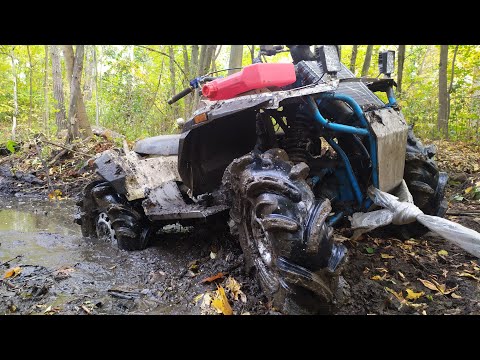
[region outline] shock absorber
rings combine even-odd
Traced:
[[[289,127],[288,131],[285,135],[285,149],[291,161],[296,164],[300,162],[304,162],[308,164],[308,150],[309,138],[311,134],[311,120],[305,117],[297,115],[294,119],[289,121]]]

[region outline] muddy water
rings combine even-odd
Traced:
[[[15,313],[30,314],[42,313],[50,305],[60,314],[122,314],[126,313],[147,314],[191,314],[200,313],[193,301],[194,297],[205,290],[198,280],[187,273],[190,262],[206,256],[210,253],[210,243],[192,236],[173,234],[156,240],[153,245],[143,251],[133,252],[122,251],[106,243],[87,241],[81,236],[80,227],[73,223],[74,205],[72,201],[47,201],[0,198],[0,264],[17,257],[8,263],[0,266],[2,274],[10,267],[20,266],[23,272],[11,281],[14,287],[0,286],[0,313],[10,313],[5,304],[14,305]],[[57,269],[68,268],[65,279],[55,275]]]

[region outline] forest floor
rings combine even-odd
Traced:
[[[229,234],[215,234],[183,228],[176,232],[168,230],[147,249],[136,252],[121,251],[105,244],[88,241],[82,238],[78,226],[73,223],[75,199],[83,187],[94,175],[88,165],[89,156],[115,146],[111,141],[96,136],[90,141],[75,145],[74,152],[60,154],[62,147],[39,142],[39,148],[32,144],[24,146],[12,155],[0,154],[0,287],[0,314],[211,314],[232,312],[236,314],[277,314],[263,295],[256,282],[244,272],[242,253],[236,241]],[[480,267],[478,259],[433,233],[403,241],[390,236],[367,234],[355,242],[346,238],[348,230],[335,231],[338,238],[343,238],[350,255],[343,274],[350,288],[350,298],[332,312],[339,314],[480,314]],[[480,146],[437,141],[437,160],[441,169],[448,172],[450,177],[447,193],[449,204],[447,218],[480,232]],[[42,148],[57,149],[50,153]]]

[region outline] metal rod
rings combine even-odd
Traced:
[[[335,131],[354,134],[363,135],[369,135],[369,131],[366,129],[340,124],[330,122],[323,117],[319,112],[318,107],[316,103],[310,95],[307,99],[309,105],[313,113],[314,119],[318,122],[324,127],[330,130]]]
[[[370,154],[373,167],[372,172],[372,179],[373,185],[377,188],[379,188],[378,169],[377,151],[376,140],[373,135],[369,130],[369,125],[364,115],[363,111],[355,100],[349,96],[341,94],[325,93],[320,94],[322,98],[331,98],[343,101],[347,103],[352,109],[362,125],[366,129],[361,129],[366,131],[369,140]]]
[[[337,153],[342,159],[345,165],[346,171],[347,169],[347,174],[348,178],[356,199],[359,205],[362,205],[364,199],[358,183],[349,160],[346,154],[336,142],[331,139],[325,139],[329,144]]]

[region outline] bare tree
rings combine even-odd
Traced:
[[[439,75],[439,94],[438,92],[439,105],[437,121],[437,125],[438,129],[444,136],[448,138],[448,104],[447,81],[447,76],[448,54],[448,45],[441,45],[440,48]]]
[[[241,70],[232,68],[239,68],[242,66],[243,50],[243,45],[231,45],[230,55],[229,62],[229,68],[228,75],[230,75],[239,71]]]
[[[398,64],[397,85],[397,90],[398,94],[401,94],[402,90],[403,74],[405,57],[406,47],[406,45],[399,45],[398,50]]]
[[[184,65],[184,70],[186,75],[189,80],[193,77],[190,70],[190,64],[187,45],[183,45],[182,47],[183,51]],[[186,96],[185,98],[184,115],[185,119],[189,115],[191,106],[191,96]]]
[[[369,68],[370,68],[372,53],[373,49],[373,45],[367,45],[367,48],[365,57],[362,69],[361,76],[362,77],[368,75]]]
[[[358,50],[358,45],[353,45],[352,50],[350,61],[350,66],[349,68],[351,72],[355,74],[355,68],[357,56]]]
[[[451,74],[450,84],[449,85],[447,95],[448,93],[448,106],[447,117],[449,120],[450,116],[451,100],[451,96],[450,96],[453,90],[453,85],[455,70],[455,63],[459,45],[456,45],[455,50],[454,48],[454,53],[452,61]]]
[[[55,114],[57,129],[57,134],[62,130],[67,128],[65,107],[64,96],[63,83],[60,59],[58,47],[55,45],[50,46],[51,55],[52,69],[53,91],[54,98],[56,103],[55,106]]]
[[[80,87],[79,92],[79,96],[75,97],[75,98],[78,103],[75,108],[76,113],[76,117],[75,117],[78,122],[78,126],[81,131],[81,134],[84,138],[93,135],[88,119],[86,111],[82,93]],[[72,45],[63,45],[63,50],[67,71],[67,78],[71,89],[73,89],[71,85],[76,56],[74,53]],[[81,72],[78,80],[81,82]],[[83,56],[82,58],[82,69],[83,67]],[[72,98],[71,93],[69,98]],[[69,114],[69,121],[70,119],[70,112]],[[82,49],[82,54],[84,51]]]
[[[98,67],[97,58],[96,45],[93,45],[93,53],[94,71],[95,101],[95,105],[96,113],[95,122],[96,126],[99,126],[99,114],[100,108],[99,110],[98,91]]]
[[[207,74],[210,70],[212,65],[212,60],[213,60],[216,48],[216,45],[207,45],[206,53],[206,57],[203,70],[203,74]]]
[[[32,120],[33,104],[33,87],[32,83],[33,79],[33,67],[31,54],[29,45],[26,46],[29,60],[29,108],[28,125],[30,129],[31,127]]]
[[[83,88],[83,96],[85,102],[91,100],[92,96],[93,81],[94,77],[93,75],[94,69],[93,46],[85,46],[85,64],[86,64],[84,72],[85,76]]]
[[[44,85],[43,83],[44,91],[44,106],[43,123],[43,127],[44,131],[48,134],[48,130],[49,110],[48,85],[48,69],[49,59],[48,55],[49,53],[48,49],[48,45],[45,45],[44,48],[45,52],[45,56],[44,60],[45,64],[44,69]]]
[[[16,136],[17,121],[18,111],[18,102],[17,91],[18,93],[17,84],[17,77],[16,64],[16,60],[14,52],[15,47],[12,47],[9,55],[11,60],[12,73],[13,81],[13,92],[14,108],[12,116],[12,139],[15,140]]]
[[[84,45],[77,45],[75,56],[73,62],[73,70],[70,88],[70,103],[68,117],[68,132],[67,143],[80,136],[79,125],[79,121],[76,120],[78,99],[81,95],[80,81],[83,68],[84,49]]]
[[[171,93],[173,97],[176,93],[176,81],[175,72],[174,59],[175,57],[173,45],[169,45],[169,61],[170,77]],[[172,110],[174,119],[177,119],[179,114],[178,109],[178,105],[179,104],[176,103],[172,104]]]

